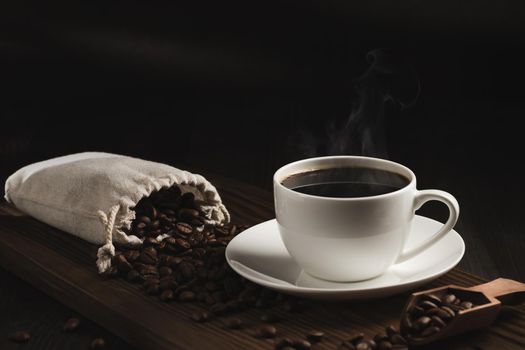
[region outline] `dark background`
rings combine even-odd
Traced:
[[[376,87],[408,102],[413,81],[404,73],[417,72],[421,90],[413,107],[401,109],[399,104],[388,103],[385,116],[387,156],[412,168],[418,176],[419,188],[440,188],[456,195],[463,210],[457,228],[468,245],[462,268],[486,277],[504,276],[525,280],[525,242],[521,198],[525,193],[521,174],[523,131],[520,127],[525,110],[524,66],[525,22],[523,1],[409,1],[401,3],[382,1],[353,2],[338,0],[314,1],[255,1],[247,1],[65,2],[5,1],[0,6],[0,180],[27,163],[73,152],[95,150],[119,153],[195,168],[271,189],[271,175],[280,165],[304,156],[329,154],[329,125],[341,126],[356,104],[356,80],[370,66],[366,53],[383,47],[402,74],[380,74]],[[443,220],[446,213],[440,205],[429,205],[421,213]],[[361,153],[352,147],[347,153]]]

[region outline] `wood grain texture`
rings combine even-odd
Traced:
[[[32,285],[135,346],[144,349],[273,349],[272,343],[252,337],[250,331],[258,322],[259,310],[249,310],[241,314],[248,329],[236,331],[225,331],[222,319],[217,319],[207,324],[197,324],[189,320],[191,312],[200,308],[196,305],[172,303],[164,304],[154,298],[144,295],[140,287],[120,280],[103,280],[97,275],[94,262],[96,247],[19,213],[3,203],[0,210],[0,262],[1,266],[26,280]],[[407,293],[383,299],[356,303],[309,302],[306,310],[297,314],[288,314],[281,310],[274,310],[284,318],[277,326],[281,335],[301,338],[309,328],[321,329],[327,333],[327,340],[316,345],[315,349],[334,349],[340,340],[355,332],[363,332],[371,336],[389,324],[395,324],[407,298]],[[521,349],[525,347],[525,307],[505,308],[497,322],[487,329],[449,340],[429,349],[462,349],[466,348],[495,349]],[[254,224],[273,217],[271,194],[256,188],[218,178],[213,178],[227,206],[233,214],[233,220],[242,223]],[[33,341],[23,346],[24,349],[51,349],[64,348],[64,337],[57,331],[43,338],[39,332],[50,332],[46,325],[46,316],[42,315],[38,319],[12,321],[30,323],[35,339],[46,339],[41,342]],[[447,284],[470,286],[485,282],[482,278],[455,269],[449,273],[425,287],[432,287]],[[114,348],[128,348],[117,340]]]

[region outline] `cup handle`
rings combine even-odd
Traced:
[[[417,191],[414,200],[414,211],[420,208],[424,203],[434,200],[442,202],[446,204],[449,210],[449,215],[448,219],[441,229],[436,233],[417,246],[407,251],[402,252],[395,263],[401,263],[411,258],[427,249],[438,241],[451,231],[458,219],[459,215],[459,205],[455,197],[445,191],[437,190],[420,190],[422,191]]]

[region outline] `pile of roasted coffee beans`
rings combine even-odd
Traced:
[[[425,294],[417,300],[415,304],[407,310],[401,323],[401,332],[409,339],[415,339],[429,337],[441,331],[456,316],[459,311],[469,309],[475,306],[471,301],[463,301],[454,294],[445,294],[441,295],[429,294]]]
[[[239,310],[251,305],[259,307],[270,306],[279,301],[277,293],[259,287],[245,280],[231,269],[225,259],[225,247],[232,238],[248,226],[238,225],[213,226],[205,224],[206,220],[200,204],[191,192],[182,194],[178,186],[156,192],[140,201],[135,208],[136,216],[129,233],[145,239],[140,247],[129,249],[123,248],[113,257],[112,266],[105,276],[123,278],[133,283],[140,284],[148,295],[157,296],[161,301],[198,302],[207,307],[210,314],[222,315]],[[207,318],[206,314],[195,317],[204,322]]]

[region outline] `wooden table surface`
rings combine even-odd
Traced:
[[[5,335],[17,329],[28,329],[33,337],[29,343],[20,345],[9,342],[6,336],[0,338],[0,349],[87,349],[91,338],[102,336],[107,340],[111,349],[156,348],[195,349],[213,347],[217,349],[243,348],[272,349],[271,344],[253,337],[245,331],[226,332],[219,320],[204,325],[192,323],[188,318],[195,305],[161,304],[155,299],[144,296],[139,288],[122,281],[103,281],[96,274],[93,257],[96,247],[64,234],[2,205],[0,212],[0,264],[4,269],[0,270],[0,303],[1,307],[0,330]],[[389,324],[395,323],[407,297],[407,293],[370,302],[344,303],[311,302],[302,314],[289,315],[277,326],[283,335],[302,336],[308,328],[318,328],[326,332],[330,340],[316,345],[317,349],[334,349],[338,341],[346,335],[361,331],[370,336]],[[525,307],[505,308],[500,318],[490,328],[452,339],[429,348],[444,349],[525,349]],[[212,179],[219,189],[236,222],[254,224],[273,217],[272,199],[269,193],[247,185],[217,178]],[[484,282],[482,278],[455,269],[427,286],[435,286],[451,283],[468,286]],[[64,320],[74,316],[82,317],[82,327],[75,334],[64,334],[61,330]],[[255,322],[258,310],[250,310],[241,316],[250,324]],[[47,295],[37,290],[33,286],[46,291]],[[15,274],[30,282],[22,282]],[[76,276],[77,281],[72,281],[69,276]],[[144,322],[151,319],[154,324]],[[77,285],[83,281],[87,285]]]

